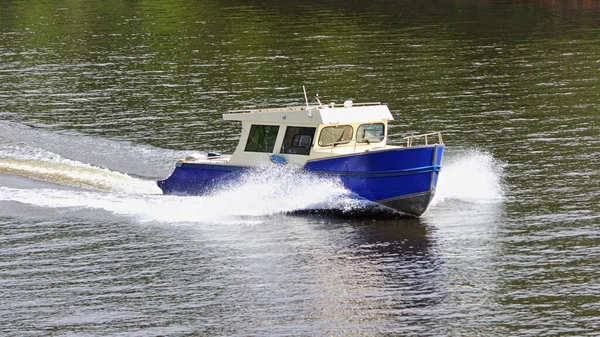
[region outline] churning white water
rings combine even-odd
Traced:
[[[356,198],[336,179],[318,177],[285,167],[273,166],[259,168],[251,172],[235,185],[226,185],[210,194],[203,196],[163,196],[153,180],[141,179],[123,173],[65,158],[52,152],[22,144],[12,144],[0,147],[0,171],[69,188],[54,188],[46,186],[39,188],[0,187],[0,201],[9,201],[47,208],[85,208],[106,211],[115,215],[131,217],[141,221],[175,222],[223,222],[250,217],[256,218],[262,216],[314,209],[332,209],[344,211],[352,211],[371,206],[371,203]],[[476,203],[501,201],[504,195],[502,183],[502,165],[489,154],[481,151],[471,150],[448,155],[445,160],[438,184],[437,193],[431,208],[450,200]]]
[[[437,204],[450,200],[455,200],[474,203],[479,203],[498,202],[503,200],[505,195],[505,185],[503,180],[505,164],[496,159],[488,152],[477,150],[467,150],[463,151],[451,152],[444,160],[442,170],[439,177],[436,194],[432,202],[433,208]]]

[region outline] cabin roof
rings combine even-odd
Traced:
[[[378,103],[355,103],[350,106],[346,105],[320,105],[291,107],[233,111],[223,115],[223,120],[240,121],[246,121],[260,123],[291,124],[308,124],[312,125],[331,124],[344,124],[366,122],[378,122],[384,120],[393,120],[393,116],[386,105]]]

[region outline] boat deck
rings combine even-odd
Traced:
[[[193,154],[183,159],[178,160],[181,162],[189,163],[210,164],[228,164],[232,156],[230,155],[226,155],[214,156],[210,157],[205,155]]]

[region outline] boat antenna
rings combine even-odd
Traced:
[[[307,111],[309,108],[309,103],[308,101],[306,89],[304,85],[303,86],[304,95],[306,107]]]
[[[310,109],[305,86],[303,85],[304,96],[305,100],[307,113],[308,117],[312,117],[312,113],[309,111]]]

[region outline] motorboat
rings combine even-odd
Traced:
[[[241,135],[235,151],[230,155],[224,155],[218,152],[191,155],[176,162],[175,169],[169,177],[157,182],[164,194],[191,195],[205,195],[211,193],[224,184],[234,182],[250,170],[267,165],[285,165],[302,170],[307,173],[337,179],[358,198],[365,199],[395,211],[418,217],[424,213],[434,196],[443,158],[444,144],[440,132],[404,135],[395,145],[388,134],[388,123],[394,119],[387,105],[380,103],[356,103],[349,100],[341,104],[322,104],[318,97],[316,104],[309,104],[305,91],[305,105],[288,107],[236,110],[223,114],[223,120],[241,122]]]

